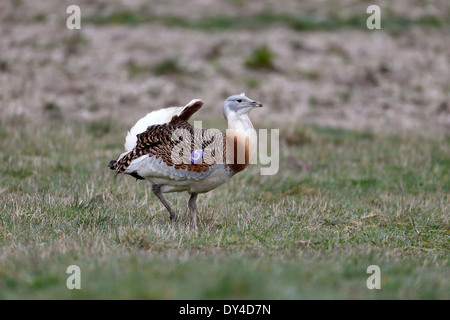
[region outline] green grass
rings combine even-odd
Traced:
[[[127,66],[128,74],[131,79],[137,76],[148,76],[148,74],[153,74],[157,76],[170,75],[174,75],[181,74],[185,72],[184,68],[179,62],[178,58],[165,58],[152,66],[148,65],[142,65],[132,61]]]
[[[170,225],[167,212],[143,183],[126,176],[115,176],[105,165],[121,153],[126,127],[110,118],[84,124],[48,122],[46,126],[0,123],[0,176],[0,299],[88,299],[92,298],[209,299],[300,299],[304,298],[373,299],[450,299],[450,290],[448,262],[449,254],[450,137],[428,138],[411,135],[393,135],[315,127],[299,127],[294,130],[281,130],[280,170],[276,176],[260,176],[257,165],[234,177],[229,183],[207,194],[199,196],[198,234],[190,230],[186,194],[167,195],[168,199],[179,212],[181,218],[175,227]],[[373,264],[381,266],[382,290],[366,289],[367,267]],[[66,268],[73,263],[81,267],[81,290],[68,290]],[[291,159],[309,164],[309,170],[304,170]]]
[[[331,14],[325,18],[319,18],[315,13],[276,13],[264,12],[257,14],[248,16],[234,15],[218,15],[204,16],[199,19],[191,19],[183,17],[164,15],[160,16],[150,15],[146,15],[142,13],[133,11],[119,11],[104,15],[93,15],[82,19],[87,23],[99,25],[109,25],[114,24],[137,25],[151,23],[156,23],[171,27],[176,27],[188,29],[197,29],[210,31],[252,29],[256,30],[278,26],[285,26],[300,31],[325,30],[329,31],[334,30],[339,30],[343,28],[366,28],[366,22],[369,14],[362,14],[350,15],[345,17]],[[399,31],[413,26],[417,26],[433,28],[439,28],[448,27],[448,19],[442,19],[432,16],[423,16],[416,18],[412,18],[387,14],[383,14],[382,19],[382,30]]]
[[[251,53],[251,54],[245,62],[244,65],[249,68],[253,69],[274,70],[275,68],[274,64],[275,54],[266,44],[260,46],[255,48]]]

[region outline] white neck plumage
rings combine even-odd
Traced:
[[[248,114],[237,115],[233,114],[233,115],[228,116],[227,121],[228,119],[228,129],[242,130],[243,131],[250,130],[254,129],[254,128],[248,115]]]

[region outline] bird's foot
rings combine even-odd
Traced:
[[[178,219],[178,215],[174,212],[172,212],[174,211],[170,212],[170,219],[173,225]]]

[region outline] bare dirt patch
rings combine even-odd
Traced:
[[[362,130],[387,131],[412,131],[424,134],[448,132],[450,127],[450,51],[448,26],[440,28],[409,25],[395,32],[366,30],[365,26],[328,30],[301,31],[277,24],[267,28],[210,30],[176,27],[161,23],[103,24],[83,23],[81,31],[65,28],[66,4],[57,1],[33,2],[10,1],[2,3],[0,31],[0,112],[2,120],[18,117],[31,121],[44,122],[51,118],[63,121],[92,120],[109,117],[131,124],[149,111],[162,107],[185,104],[195,97],[206,101],[202,117],[221,117],[221,103],[229,95],[245,91],[247,95],[264,103],[264,112],[252,114],[256,122],[281,124],[288,123],[314,124]],[[79,1],[83,17],[91,17],[129,10],[159,17],[179,17],[185,19],[200,19],[205,16],[242,14],[243,18],[271,10],[274,14],[290,12],[310,12],[325,18],[333,12],[331,5],[311,1],[301,5],[292,0],[277,6],[274,1],[263,1],[250,5],[238,0],[211,4],[207,1],[195,1],[187,8],[175,0],[149,6],[145,1],[100,1],[93,4],[87,1]],[[424,6],[414,2],[397,1],[393,4],[385,3],[380,5],[387,14],[409,18],[425,16],[448,17],[449,9],[445,1],[433,2]],[[253,68],[247,62],[253,51],[265,45],[272,54],[273,68]],[[357,1],[348,1],[334,8],[341,17],[357,13],[365,16],[365,5]]]

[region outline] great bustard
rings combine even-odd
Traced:
[[[125,144],[126,152],[119,156],[118,160],[112,160],[108,166],[117,173],[129,174],[137,179],[149,181],[152,190],[169,212],[172,222],[177,221],[177,215],[161,193],[187,191],[190,195],[188,205],[194,228],[197,229],[196,218],[196,201],[198,193],[205,193],[216,188],[229,180],[232,176],[246,168],[256,155],[257,136],[248,114],[254,107],[262,107],[261,103],[250,99],[243,94],[231,96],[224,101],[222,108],[223,115],[228,122],[228,128],[226,133],[215,130],[208,130],[193,126],[186,121],[203,106],[203,101],[195,99],[183,107],[176,107],[164,108],[150,113],[136,123],[128,133]]]

